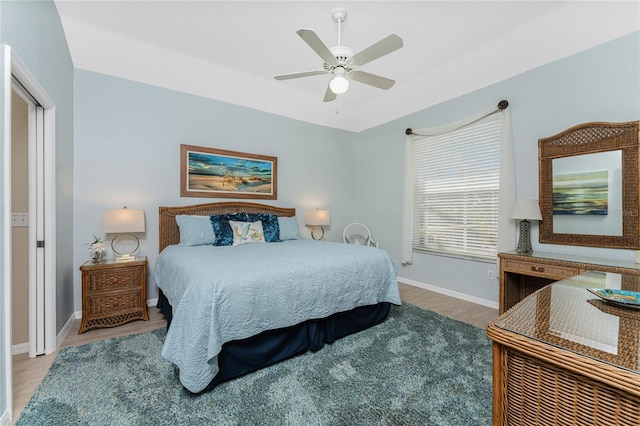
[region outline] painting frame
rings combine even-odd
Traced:
[[[180,196],[185,197],[277,200],[277,157],[191,145],[180,144]]]
[[[577,125],[553,136],[538,140],[539,178],[539,198],[542,220],[539,225],[539,242],[543,244],[556,244],[607,248],[640,249],[640,120],[622,123],[600,122],[591,122]],[[580,157],[592,154],[602,155],[606,153],[615,153],[620,156],[618,165],[613,168],[609,165],[604,168],[610,171],[609,188],[617,187],[621,188],[619,208],[613,208],[609,199],[608,216],[581,216],[591,221],[578,232],[565,229],[558,229],[556,222],[565,216],[553,214],[553,176],[558,160],[579,161]],[[601,223],[603,219],[616,221],[616,227],[604,227]],[[622,231],[610,232],[609,229],[618,229]],[[615,178],[610,178],[616,169]]]

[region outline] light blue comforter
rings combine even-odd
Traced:
[[[220,247],[208,246],[185,247],[169,246],[160,253],[152,276],[173,307],[173,318],[161,355],[179,366],[181,383],[192,392],[202,391],[218,372],[217,355],[225,342],[250,337],[266,330],[291,326],[306,320],[326,317],[334,313],[347,311],[359,306],[376,304],[380,302],[401,303],[396,279],[397,271],[393,262],[385,251],[377,248],[311,240],[295,240],[283,242]]]

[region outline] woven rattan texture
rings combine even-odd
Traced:
[[[575,146],[578,153],[583,154],[585,149],[600,151],[603,143],[607,144],[607,148],[614,147],[622,147],[634,143],[634,134],[637,130],[634,122],[629,123],[586,123],[572,128],[551,137],[541,139],[542,143],[543,155],[548,156],[566,155],[566,148],[569,146]]]
[[[640,269],[635,268],[635,263],[631,262],[624,266],[619,262],[612,262],[606,259],[586,258],[579,260],[571,261],[564,259],[555,259],[547,257],[537,257],[535,252],[531,255],[521,255],[513,253],[499,253],[500,263],[500,314],[504,312],[537,290],[553,282],[566,278],[577,275],[586,271],[598,271],[622,274],[622,289],[640,292]],[[619,266],[614,266],[609,263],[617,263]]]
[[[537,329],[540,330],[540,336],[546,341],[557,345],[572,351],[596,358],[610,363],[616,365],[634,370],[638,369],[638,349],[640,324],[637,319],[620,323],[621,328],[618,339],[618,353],[614,354],[585,345],[566,339],[559,337],[550,332],[550,326],[549,321],[550,317],[549,310],[551,299],[551,287],[547,287],[538,292],[538,305],[539,309],[538,320],[536,324]],[[578,317],[577,322],[581,322]],[[563,288],[558,287],[559,290]]]
[[[117,270],[117,273],[113,271],[109,273],[94,273],[89,275],[88,291],[92,292],[108,290],[116,290],[130,288],[138,288],[141,279],[139,270],[130,268],[122,268]]]
[[[103,295],[89,296],[89,307],[88,312],[90,316],[103,315],[107,314],[112,315],[114,311],[120,312],[124,310],[135,309],[140,310],[140,290],[132,290],[134,291],[121,292]]]
[[[145,319],[141,311],[137,309],[137,312],[133,312],[102,318],[87,321],[87,328],[97,328],[112,327],[120,325],[135,320],[145,320]]]
[[[273,214],[283,217],[291,217],[295,216],[295,208],[284,208],[266,205],[258,203],[240,202],[223,202],[219,203],[212,203],[187,206],[169,207],[159,207],[159,251],[162,251],[166,246],[180,243],[179,229],[175,219],[175,215],[192,215],[207,216],[240,212]]]
[[[524,259],[529,259],[529,269],[525,266],[521,267],[523,271],[531,269],[531,263],[542,264],[546,267],[553,266],[561,268],[566,270],[570,268],[578,272],[587,271],[601,271],[621,274],[624,275],[623,280],[631,286],[640,286],[640,273],[640,269],[635,269],[633,261],[628,267],[611,265],[606,263],[607,259],[593,259],[601,263],[587,263],[579,261],[572,261],[561,259],[543,258],[535,257],[535,251],[533,256],[526,256],[510,253],[499,253],[499,257],[509,262],[510,266],[512,261],[524,262]],[[555,281],[559,281],[562,277],[573,276],[572,274],[563,273],[561,277],[556,278]]]
[[[509,374],[507,378],[506,409],[507,424],[511,426],[552,425],[563,425],[582,426],[593,425],[608,426],[615,425],[636,426],[640,424],[640,399],[619,390],[583,376],[576,375],[567,371],[529,357],[517,351],[507,351],[507,367]]]
[[[92,328],[117,326],[136,319],[148,320],[148,314],[146,308],[146,268],[147,262],[146,258],[137,258],[143,259],[124,263],[104,262],[97,264],[86,264],[81,267],[82,275],[82,303],[83,307],[82,320],[79,335]]]

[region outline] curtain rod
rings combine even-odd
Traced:
[[[500,110],[503,110],[507,108],[509,104],[507,100],[501,100],[498,104],[497,108]],[[406,135],[412,135],[413,133],[412,129],[411,128],[407,128],[405,132]]]

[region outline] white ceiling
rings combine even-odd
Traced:
[[[55,0],[75,67],[199,95],[317,124],[358,132],[387,122],[619,37],[640,29],[640,6],[638,1],[214,1],[141,1]],[[342,43],[358,52],[391,33],[396,33],[404,39],[404,48],[362,66],[362,70],[396,80],[396,85],[387,91],[353,82],[348,94],[340,96],[337,102],[326,103],[322,101],[330,76],[326,75],[276,82],[274,75],[321,69],[323,60],[294,32],[301,28],[311,28],[330,48],[337,43],[337,25],[330,16],[335,7],[346,7],[348,15],[342,26]]]

